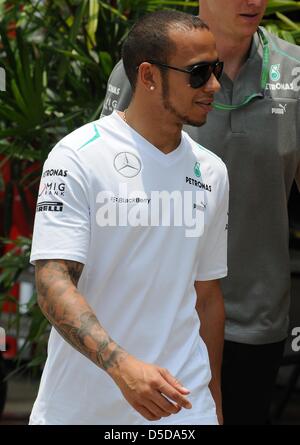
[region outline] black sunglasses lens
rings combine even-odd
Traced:
[[[217,80],[219,80],[221,77],[223,70],[223,62],[219,62],[217,63],[216,63],[213,69],[213,72]]]
[[[211,70],[210,65],[205,65],[201,66],[194,66],[190,74],[190,84],[192,88],[198,88],[204,85],[208,80],[211,74]]]
[[[218,81],[219,80],[222,74],[223,68],[223,63],[221,62],[217,62],[215,63],[198,66],[193,67],[193,68],[190,74],[190,84],[192,88],[198,88],[202,87],[205,83],[207,83],[210,78],[213,72]]]

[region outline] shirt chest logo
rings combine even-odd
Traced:
[[[270,80],[275,81],[273,82],[277,82],[279,81],[281,76],[280,71],[280,64],[275,64],[271,65],[269,74],[270,76]]]
[[[287,112],[287,104],[284,104],[284,105],[280,103],[278,106],[279,107],[272,107],[272,114],[283,115]]]
[[[205,190],[209,192],[212,192],[212,187],[210,184],[206,184],[203,179],[202,176],[201,167],[199,162],[196,162],[194,165],[193,172],[197,179],[191,178],[190,176],[186,176],[186,184],[189,184],[194,186],[200,189]]]
[[[297,92],[300,91],[300,67],[298,66],[293,67],[291,71],[290,76],[289,75],[288,69],[285,69],[284,74],[285,79],[282,78],[280,70],[280,64],[271,65],[269,72],[269,79],[271,83],[266,83],[266,90],[277,91],[293,91]]]
[[[194,168],[194,173],[197,178],[200,178],[201,176],[200,163],[198,162],[196,162]]]
[[[135,155],[129,152],[122,152],[118,154],[117,154],[114,159],[114,167],[117,172],[123,176],[127,178],[132,178],[136,176],[140,173],[141,169],[141,162],[139,158]]]

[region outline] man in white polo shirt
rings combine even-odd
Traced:
[[[144,424],[150,421],[159,424],[215,424],[222,421],[220,386],[220,373],[224,328],[224,307],[218,279],[227,275],[226,247],[227,243],[228,181],[226,168],[220,159],[193,141],[182,129],[183,124],[200,126],[205,123],[222,71],[211,32],[199,18],[173,11],[164,11],[151,14],[140,20],[130,32],[123,49],[123,60],[134,94],[128,109],[84,126],[62,139],[51,152],[45,164],[41,181],[34,232],[31,260],[36,266],[36,283],[40,307],[53,326],[49,340],[48,357],[37,398],[30,418],[30,424]]]

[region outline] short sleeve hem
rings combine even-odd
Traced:
[[[37,260],[42,260],[55,259],[66,260],[75,261],[79,262],[83,264],[86,264],[86,258],[85,256],[72,253],[61,252],[57,252],[53,253],[45,252],[46,253],[41,253],[35,254],[30,257],[30,263],[34,265]]]
[[[204,274],[198,274],[195,279],[195,281],[207,281],[224,278],[225,277],[228,275],[228,268],[226,268],[218,271]]]

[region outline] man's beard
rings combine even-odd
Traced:
[[[187,116],[180,113],[174,108],[170,101],[169,90],[169,85],[166,73],[162,71],[162,101],[164,109],[171,113],[172,114],[178,119],[179,119],[183,126],[184,125],[188,125],[196,127],[200,127],[204,125],[206,123],[206,119],[203,121],[195,121],[191,119]]]

